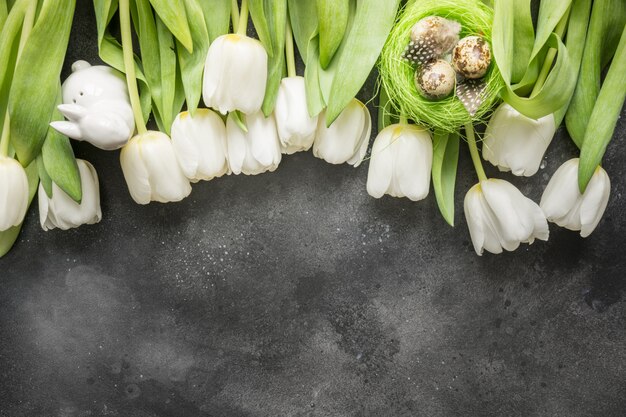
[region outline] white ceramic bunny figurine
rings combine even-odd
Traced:
[[[126,144],[133,134],[135,129],[135,124],[124,75],[109,66],[91,66],[87,61],[76,61],[72,66],[72,73],[65,81],[62,86],[63,104],[58,106],[59,111],[69,120],[65,121],[55,121],[49,124],[57,131],[75,140],[86,141],[101,149],[112,150],[120,148]]]

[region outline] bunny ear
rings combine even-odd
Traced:
[[[73,139],[78,140],[83,140],[82,134],[77,124],[73,122],[63,121],[54,121],[50,123],[51,127],[60,133]]]
[[[84,117],[88,113],[85,107],[81,105],[77,104],[61,104],[57,106],[57,107],[60,112],[70,121],[75,121],[79,120]]]

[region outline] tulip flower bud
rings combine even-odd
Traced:
[[[0,156],[0,231],[4,231],[14,226],[18,226],[22,223],[28,208],[29,200],[29,192],[28,179],[25,170],[19,162],[12,158],[4,156]]]
[[[426,198],[429,192],[433,154],[432,140],[427,130],[415,125],[398,124],[389,126],[380,132],[374,142],[369,167],[367,182],[367,191],[373,198],[381,198],[385,193],[393,197],[407,197],[415,202]]]
[[[48,197],[41,183],[39,186],[38,194],[40,221],[41,227],[46,231],[56,228],[63,230],[78,227],[84,224],[93,224],[97,223],[101,220],[102,216],[100,201],[99,185],[97,173],[93,165],[86,161],[77,158],[78,167],[81,179],[82,195],[82,199],[80,203],[76,202],[54,183],[52,183],[52,197]]]
[[[176,159],[173,147],[170,138],[162,132],[149,131],[135,136],[121,149],[120,160],[123,173],[132,198],[139,204],[147,204],[151,201],[164,202],[174,202],[182,200],[190,194],[191,188],[189,181],[185,176]]]
[[[193,182],[201,180],[209,180],[226,174],[229,170],[227,160],[227,153],[226,130],[223,120],[214,112],[208,109],[197,109],[193,117],[187,112],[180,113],[173,122],[171,130],[172,142],[177,159],[186,177]]]
[[[488,124],[482,149],[483,158],[496,166],[502,171],[512,171],[513,175],[524,176],[533,176],[538,170],[544,155],[557,129],[553,115],[551,114],[536,120],[524,116],[508,104],[503,103],[494,112]]]
[[[277,168],[282,158],[279,140],[274,117],[265,118],[261,111],[246,116],[245,121],[248,131],[246,132],[240,127],[234,118],[234,114],[229,114],[226,125],[228,149],[228,159],[231,171],[235,174],[256,175],[267,171],[272,172]]]
[[[210,46],[205,64],[205,69],[203,83],[203,98],[206,105],[217,110],[223,114],[237,110],[247,114],[258,112],[261,108],[265,94],[267,79],[267,65],[268,59],[267,52],[259,41],[240,34],[229,34],[218,37]]]
[[[538,205],[526,197],[514,186],[507,181],[496,179],[488,179],[481,182],[470,189],[465,197],[464,208],[470,234],[476,253],[480,256],[485,250],[498,255],[503,249],[510,251],[517,249],[522,242],[532,244],[535,239],[547,240],[549,235],[549,228],[545,217]]]
[[[353,99],[334,122],[328,128],[325,122],[326,118],[324,113],[320,114],[313,150],[314,156],[324,160],[329,163],[334,164],[338,164],[347,163],[356,167],[361,163],[366,154],[372,127],[371,118],[369,111],[365,105],[357,99]]]
[[[553,175],[542,195],[540,205],[548,220],[570,230],[579,231],[582,237],[587,237],[593,232],[600,221],[608,204],[611,186],[609,176],[602,167],[597,167],[584,193],[580,193],[578,182],[578,172],[579,158],[574,158],[564,163]]]
[[[293,77],[283,78],[279,89],[274,112],[279,137],[283,153],[290,154],[301,151],[306,151],[310,149],[313,144],[317,128],[318,116],[310,117],[307,106],[306,97],[305,82],[303,77]]]

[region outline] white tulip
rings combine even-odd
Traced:
[[[223,120],[214,112],[208,109],[197,109],[193,117],[186,111],[179,114],[174,121],[171,128],[172,142],[177,159],[186,177],[192,181],[207,180],[222,176],[228,172],[226,130]]]
[[[496,166],[502,171],[512,171],[513,175],[530,177],[538,171],[544,155],[555,134],[557,128],[553,114],[548,115],[536,120],[524,116],[508,104],[503,103],[494,112],[487,126],[482,151],[483,158]]]
[[[228,160],[231,171],[235,174],[256,175],[268,171],[272,172],[278,167],[282,156],[274,117],[265,118],[261,111],[245,116],[246,127],[248,131],[246,132],[237,124],[234,114],[229,114],[226,125],[228,149]]]
[[[185,176],[176,159],[170,138],[162,132],[150,131],[135,136],[121,149],[120,160],[123,173],[132,198],[139,204],[147,204],[151,201],[164,202],[174,202],[182,200],[190,194],[191,188],[189,181]]]
[[[230,34],[220,36],[210,45],[205,64],[203,84],[203,98],[206,105],[219,111],[223,114],[237,110],[249,114],[259,111],[264,99],[267,80],[267,67],[268,59],[267,52],[259,41],[240,34]]]
[[[12,158],[4,156],[0,156],[0,231],[4,231],[14,226],[20,225],[23,221],[28,208],[29,200],[29,190],[28,179],[25,170],[19,162]]]
[[[305,81],[303,77],[297,76],[282,79],[278,93],[274,112],[279,136],[283,153],[292,154],[296,152],[309,150],[313,144],[317,128],[318,116],[311,117],[308,111],[306,98]]]
[[[357,99],[353,99],[350,103],[333,123],[330,127],[326,126],[325,112],[319,115],[318,127],[313,148],[313,152],[315,156],[332,164],[337,164],[348,163],[356,167],[361,163],[366,154],[372,127],[371,118],[369,111],[365,105]]]
[[[39,186],[38,194],[40,223],[42,228],[46,231],[56,228],[63,230],[78,227],[84,224],[94,224],[99,222],[102,217],[99,188],[98,175],[93,165],[86,161],[77,158],[78,167],[81,179],[82,197],[81,203],[77,203],[53,182],[52,185],[52,198],[48,197],[41,183]]]
[[[393,197],[407,197],[415,202],[426,198],[429,192],[433,154],[433,149],[431,137],[428,131],[416,125],[397,124],[389,126],[380,132],[374,142],[369,167],[367,182],[367,191],[372,197],[381,198],[385,193]]]
[[[609,176],[603,168],[598,167],[594,173],[584,193],[580,193],[578,182],[578,173],[579,159],[575,158],[566,162],[554,173],[543,194],[540,205],[548,220],[570,230],[579,231],[581,236],[586,237],[592,233],[603,216],[608,203],[611,188]]]
[[[464,203],[464,210],[475,251],[478,255],[482,255],[484,249],[495,254],[501,253],[503,249],[510,251],[517,249],[522,242],[531,244],[536,239],[547,240],[549,235],[549,228],[545,217],[540,207],[521,193],[516,187],[506,181],[498,179],[488,179],[477,184],[468,191]]]

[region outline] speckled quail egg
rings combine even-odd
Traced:
[[[478,36],[469,36],[462,39],[457,43],[452,52],[452,65],[459,75],[469,79],[478,79],[484,77],[488,70],[491,62],[491,53],[489,44],[482,38]]]
[[[442,59],[439,59],[425,64],[418,68],[415,74],[415,83],[418,90],[423,97],[432,100],[441,100],[451,95],[455,88],[456,82],[456,74],[450,63]]]

